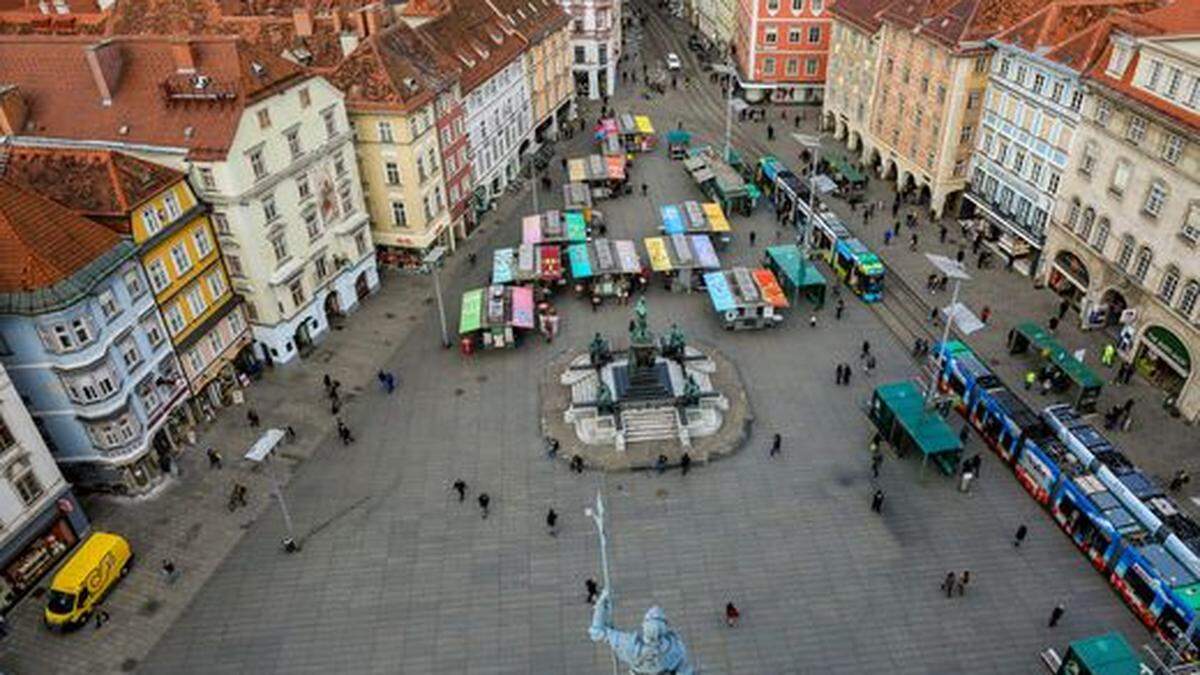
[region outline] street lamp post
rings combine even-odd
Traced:
[[[432,275],[434,281],[436,302],[439,315],[442,344],[444,348],[450,348],[450,343],[447,328],[446,317],[438,270],[446,251],[444,246],[439,245],[431,249],[422,260],[425,270]]]
[[[793,133],[792,138],[809,152],[810,157],[808,175],[808,216],[804,224],[800,229],[801,269],[802,278],[798,281],[803,281],[804,268],[809,258],[812,222],[815,217],[815,196],[816,190],[815,181],[817,158],[821,145],[820,135]],[[798,285],[796,293],[796,301],[798,306],[800,293]]]
[[[266,431],[244,456],[244,458],[260,466],[267,464],[274,450],[285,435],[284,430],[273,428]],[[275,495],[279,504],[284,521],[286,534],[283,544],[286,551],[291,552],[299,549],[295,540],[293,524],[282,490],[281,485],[272,466],[268,467],[267,472]]]
[[[937,355],[936,370],[930,379],[924,397],[923,404],[927,407],[932,399],[936,388],[936,383],[944,366],[945,353],[945,346],[950,334],[951,326],[955,321],[959,314],[958,300],[961,282],[971,278],[962,264],[948,257],[927,253],[926,257],[933,266],[944,275],[954,280],[954,286],[950,305],[946,313],[945,321]],[[963,328],[964,332],[969,334],[981,326],[972,325]],[[977,319],[974,323],[980,323]]]

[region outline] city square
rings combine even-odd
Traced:
[[[952,293],[932,291],[929,277],[958,254],[965,280],[953,293],[965,315],[947,330],[1035,414],[1056,403],[1079,403],[1076,389],[1045,393],[1027,381],[1041,353],[1010,354],[1011,328],[1065,316],[1063,290],[1033,284],[1026,269],[964,256],[972,236],[951,214],[930,214],[930,196],[899,198],[903,170],[859,161],[862,141],[834,114],[808,103],[731,105],[721,77],[689,44],[695,28],[667,3],[627,2],[622,58],[606,85],[603,69],[576,85],[612,93],[576,100],[538,170],[522,161],[469,236],[437,249],[425,265],[379,265],[377,288],[357,289],[359,302],[294,359],[269,368],[179,450],[164,485],[135,498],[97,495],[83,500],[94,529],[122,533],[137,561],[103,604],[105,620],[61,635],[41,626],[45,601],[37,591],[9,611],[0,667],[4,672],[289,673],[630,673],[593,636],[592,581],[612,597],[612,625],[637,632],[649,607],[660,607],[697,673],[1047,673],[1043,651],[1115,631],[1144,659],[1143,644],[1162,654],[1157,621],[1132,612],[1108,574],[1029,493],[991,439],[949,407],[956,399],[926,341],[941,345]],[[867,302],[818,251],[808,257],[827,284],[821,297],[789,292],[763,330],[737,330],[671,248],[672,274],[663,274],[648,238],[665,237],[662,206],[716,201],[667,143],[672,132],[688,136],[690,150],[735,151],[747,165],[742,177],[766,191],[748,209],[724,208],[731,231],[711,241],[730,284],[750,283],[732,270],[770,267],[769,247],[809,249],[812,229],[787,218],[753,168],[769,157],[811,185],[809,157],[853,164],[868,177],[853,203],[840,188],[817,198],[886,268],[878,301]],[[657,142],[650,150],[628,152],[627,182],[593,203],[587,250],[632,242],[643,270],[626,275],[632,290],[602,297],[571,266],[580,264],[562,243],[562,284],[497,282],[494,253],[529,242],[528,216],[575,211],[563,196],[571,160],[603,152],[603,119],[648,116]],[[1143,379],[1120,385],[1101,356],[1116,330],[1083,330],[1075,309],[1047,330],[1104,382],[1089,421],[1160,487],[1194,467],[1195,431],[1163,393]],[[875,388],[899,381],[932,394],[920,409],[962,443],[947,472],[889,438],[872,411]],[[498,321],[487,301],[503,297],[509,327],[463,344],[481,325]],[[514,288],[531,288],[536,321],[518,320]],[[1105,426],[1101,414],[1129,401],[1125,428]],[[1183,480],[1168,491],[1182,510],[1195,511]],[[661,71],[670,54],[682,63],[650,86],[647,71]],[[645,421],[640,435],[619,422],[635,408]],[[604,545],[594,523],[598,497],[604,502]],[[265,431],[272,445],[248,460]],[[547,305],[557,320],[543,335]],[[247,489],[239,506],[229,488]]]

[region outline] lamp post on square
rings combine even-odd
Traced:
[[[438,270],[445,255],[446,250],[444,246],[438,245],[431,249],[421,261],[426,272],[431,274],[434,281],[436,302],[439,315],[442,345],[445,349],[451,346],[448,336],[445,311]]]

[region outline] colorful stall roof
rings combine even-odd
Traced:
[[[720,314],[734,309],[737,305],[730,287],[723,272],[707,272],[704,276],[706,288],[715,310]]]
[[[622,154],[620,155],[611,155],[604,157],[606,171],[606,175],[609,180],[624,180],[626,175],[626,157]]]
[[[707,235],[691,235],[676,234],[663,237],[651,237],[644,240],[653,270],[661,272],[676,270],[703,269],[716,269],[721,265],[710,240]]]
[[[636,115],[634,118],[636,129],[638,133],[646,135],[654,134],[655,132],[652,122],[649,116],[643,115]]]
[[[762,304],[767,304],[778,309],[788,307],[788,302],[774,275],[770,270],[759,268],[751,270],[743,267],[736,267],[731,269],[707,273],[703,277],[715,310],[719,312],[724,312],[740,307],[750,307]]]
[[[534,327],[534,301],[532,288],[519,286],[503,286],[493,285],[485,288],[468,290],[463,295],[460,315],[459,334],[465,334],[480,330],[507,326],[529,329]]]
[[[531,244],[586,241],[587,235],[586,221],[582,213],[576,212],[562,213],[552,210],[541,214],[537,214],[524,217],[522,221],[522,243]]]
[[[600,238],[586,244],[575,244],[568,249],[568,257],[573,278],[582,279],[605,274],[635,274],[641,272],[641,261],[633,241],[629,240],[611,240]]]
[[[601,120],[597,128],[597,136],[605,135],[605,136],[618,134],[618,124],[616,119],[612,118],[606,118]]]
[[[685,233],[685,226],[679,208],[674,205],[665,205],[659,208],[663,225],[663,232],[669,235]]]
[[[530,329],[534,328],[534,301],[532,289],[528,287],[511,287],[511,323],[514,327]]]
[[[694,201],[689,201],[676,205],[665,205],[659,208],[663,225],[662,230],[666,235],[705,233],[716,232],[721,233],[730,231],[730,225],[718,203],[701,203]]]
[[[564,205],[564,209],[573,210],[577,210],[591,208],[593,203],[590,189],[584,184],[580,182],[569,182],[563,186]]]
[[[752,271],[753,278],[764,300],[769,304],[777,308],[783,308],[788,306],[788,301],[774,274],[769,270],[762,268],[757,268]]]
[[[560,247],[555,245],[548,245],[539,248],[538,268],[540,278],[545,281],[556,281],[562,278],[563,274],[563,268]]]
[[[515,279],[514,260],[516,253],[513,248],[499,248],[494,251],[493,258],[492,283],[495,285],[501,285],[513,282]]]
[[[579,212],[567,212],[564,217],[566,226],[566,237],[568,241],[575,242],[585,241],[587,238],[587,224],[583,214]]]
[[[613,242],[618,263],[622,272],[629,274],[639,274],[642,270],[642,263],[637,251],[635,244],[632,240],[618,240]]]
[[[709,226],[713,232],[729,232],[731,228],[729,223],[720,205],[714,202],[710,202],[701,204],[702,209],[709,222]]]
[[[568,247],[568,255],[572,277],[576,279],[585,279],[593,276],[586,244],[575,244]]]
[[[473,332],[482,329],[482,309],[484,294],[484,289],[472,289],[464,293],[462,297],[459,332],[461,334]]]

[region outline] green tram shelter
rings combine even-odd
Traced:
[[[1041,326],[1033,322],[1024,322],[1010,329],[1007,340],[1010,354],[1017,354],[1025,352],[1032,346],[1038,353],[1043,361],[1065,377],[1078,388],[1073,401],[1074,407],[1083,412],[1093,412],[1104,382],[1060,344],[1057,339]]]
[[[1074,641],[1068,647],[1068,651],[1055,675],[1139,675],[1151,671],[1145,670],[1142,662],[1128,643],[1119,633],[1111,632],[1106,634]]]
[[[669,158],[673,160],[681,160],[685,158],[690,147],[691,139],[691,133],[679,129],[668,131],[666,138],[668,144]]]
[[[796,244],[769,246],[765,252],[764,267],[772,271],[779,280],[786,294],[797,301],[802,291],[814,305],[816,309],[822,308],[826,300],[827,281],[811,261],[805,260]]]
[[[897,449],[898,454],[903,455],[912,449],[922,454],[922,470],[931,458],[945,475],[954,475],[962,452],[962,446],[956,434],[935,408],[927,408],[922,393],[912,381],[905,380],[881,385],[874,389],[867,414],[884,438]]]

